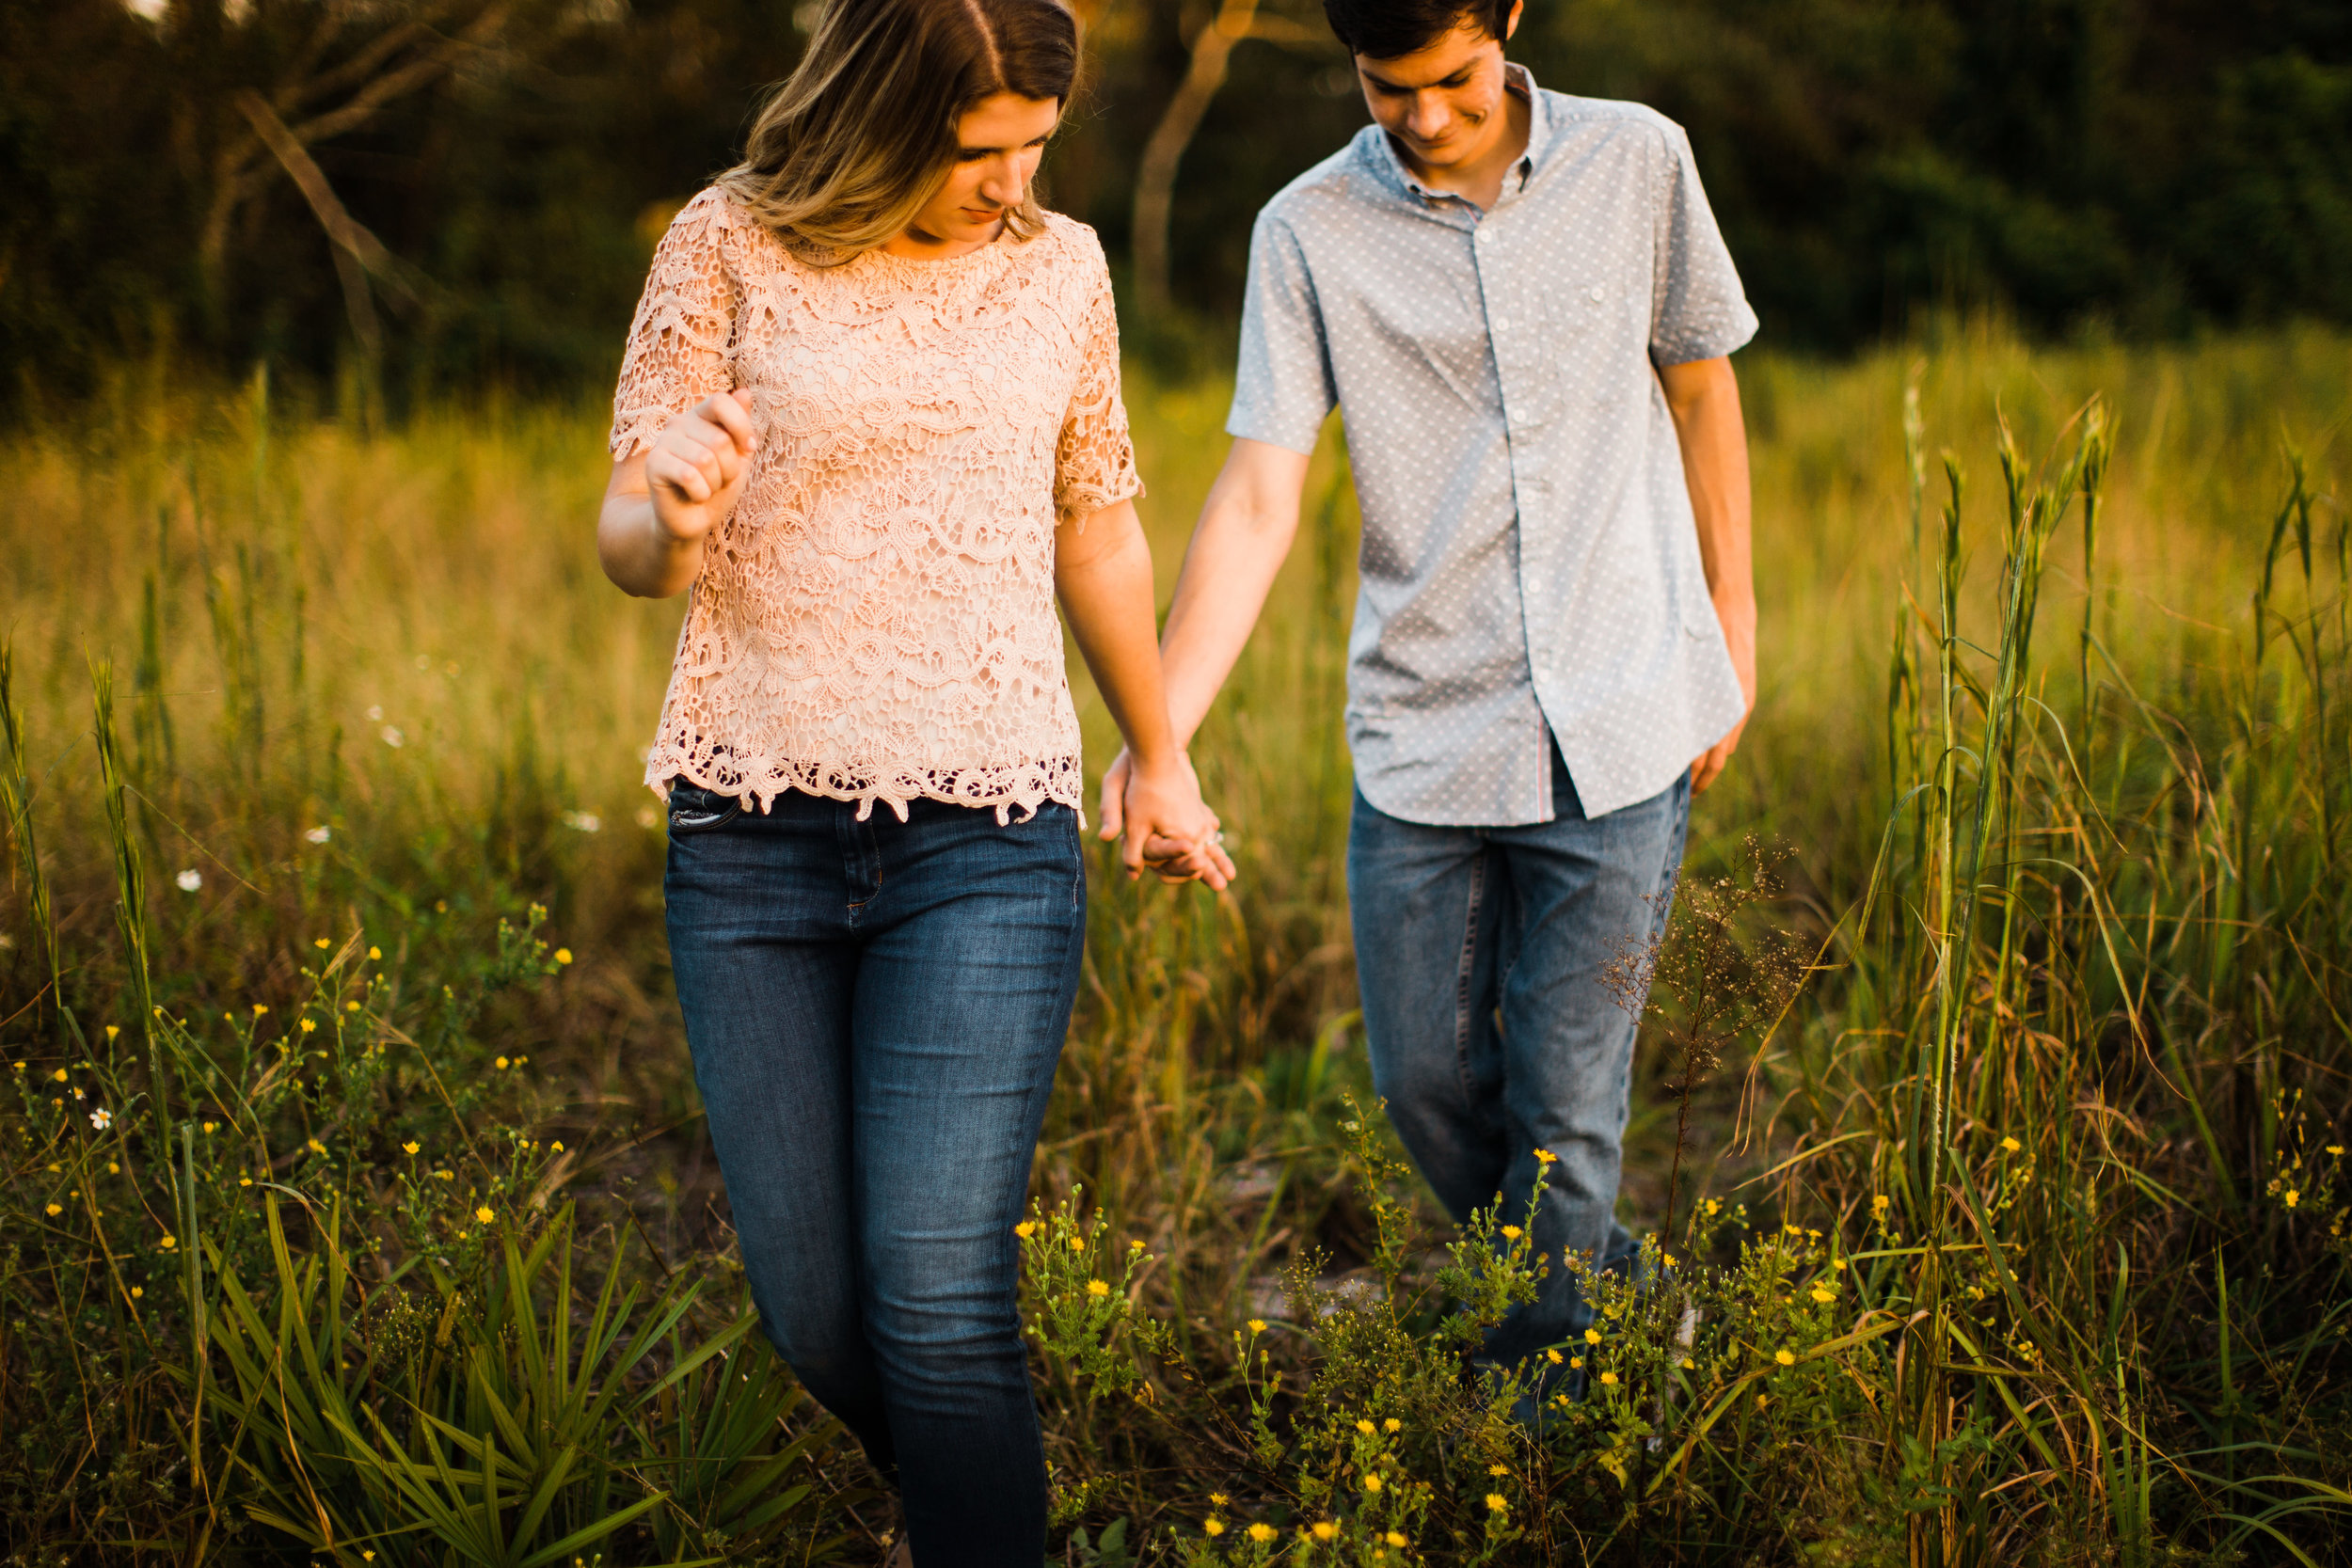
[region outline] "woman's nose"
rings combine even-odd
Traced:
[[[1025,182],[1021,160],[1016,156],[1009,156],[992,161],[981,182],[980,192],[984,198],[996,205],[1009,206],[1018,205],[1024,198]]]

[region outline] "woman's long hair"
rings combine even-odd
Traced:
[[[718,184],[806,259],[835,264],[879,245],[905,229],[944,181],[957,158],[959,119],[980,102],[998,93],[1067,103],[1079,58],[1076,19],[1061,0],[829,0],[800,66],[771,95],[756,118],[742,163],[719,177]],[[1018,241],[1041,230],[1043,218],[1031,193],[1006,214],[1007,230]]]

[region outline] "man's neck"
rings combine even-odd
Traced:
[[[1527,151],[1531,136],[1532,110],[1528,100],[1515,83],[1505,88],[1497,134],[1490,145],[1469,157],[1439,168],[1424,166],[1395,137],[1391,140],[1408,170],[1424,187],[1455,195],[1483,210],[1491,210],[1500,198],[1506,173]]]

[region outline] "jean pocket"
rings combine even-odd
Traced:
[[[727,825],[741,814],[742,802],[739,799],[723,796],[698,785],[674,780],[668,800],[668,829],[673,836],[714,831]]]

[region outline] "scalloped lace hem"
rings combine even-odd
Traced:
[[[867,820],[876,803],[887,804],[900,822],[906,821],[909,802],[919,799],[975,808],[993,808],[999,825],[1009,825],[1014,809],[1022,812],[1021,821],[1031,820],[1040,805],[1053,800],[1072,807],[1085,827],[1082,761],[1074,756],[1020,765],[898,772],[884,782],[862,777],[857,769],[816,764],[744,760],[722,755],[696,756],[677,749],[657,749],[647,756],[645,784],[659,797],[666,800],[671,782],[679,779],[720,795],[751,800],[764,815],[787,790],[858,805],[857,821]]]

